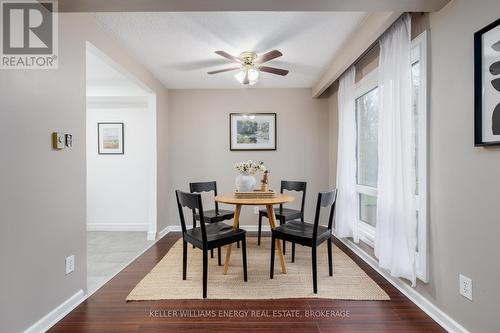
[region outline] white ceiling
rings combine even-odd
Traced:
[[[95,49],[87,49],[86,56],[86,96],[147,96],[147,92],[135,83],[128,77],[122,73],[116,64],[111,63],[111,59],[104,59],[104,56],[96,54]]]
[[[437,11],[444,7],[451,0],[271,0],[183,0],[70,0],[58,0],[58,12],[157,12],[218,11],[334,11],[360,11],[379,12],[383,11],[412,12],[428,12]]]
[[[234,79],[235,72],[231,72],[208,76],[207,71],[232,66],[230,62],[215,54],[215,50],[223,50],[237,56],[241,51],[254,51],[260,54],[277,48],[285,55],[280,58],[270,61],[266,65],[290,70],[289,74],[285,77],[262,73],[258,84],[252,87],[266,88],[312,87],[326,69],[343,44],[366,16],[366,12],[204,12],[136,13],[99,13],[95,15],[105,28],[133,52],[146,67],[170,89],[221,88],[239,88],[244,87]]]

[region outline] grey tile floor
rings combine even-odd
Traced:
[[[110,231],[89,231],[87,234],[87,284],[88,294],[91,294],[101,287],[109,279],[124,268],[133,259],[155,241],[147,241],[147,232]]]

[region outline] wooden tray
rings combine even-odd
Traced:
[[[260,198],[275,198],[278,194],[274,191],[270,191],[264,192],[257,190],[250,192],[241,192],[235,191],[234,194],[235,198],[241,199]]]

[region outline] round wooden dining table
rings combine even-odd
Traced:
[[[235,205],[235,211],[233,224],[233,228],[238,228],[240,215],[242,206],[266,206],[270,226],[272,229],[276,228],[276,219],[273,206],[275,205],[292,202],[295,198],[289,195],[279,194],[272,198],[247,198],[243,199],[235,197],[233,193],[216,196],[215,199],[217,202],[225,204]],[[286,274],[287,272],[285,259],[280,241],[276,240],[276,246],[281,263],[282,273]],[[224,275],[228,271],[232,245],[228,245],[226,253],[224,268]]]

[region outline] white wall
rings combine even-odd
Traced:
[[[237,162],[250,159],[264,161],[270,172],[270,187],[279,191],[280,179],[308,181],[306,207],[306,218],[312,221],[318,192],[329,189],[328,176],[328,113],[327,100],[311,99],[311,89],[231,89],[225,90],[214,89],[210,90],[169,90],[169,152],[170,156],[169,171],[170,196],[169,205],[169,224],[180,225],[175,203],[174,189],[189,191],[189,182],[217,180],[219,193],[234,191],[236,172],[233,165]],[[229,115],[232,111],[245,113],[258,112],[277,113],[277,151],[229,151]],[[242,225],[256,224],[258,219],[251,207],[243,207],[241,221]]]
[[[125,105],[118,107],[109,106],[105,108],[93,107],[87,109],[87,230],[147,230],[149,218],[150,184],[150,159],[148,147],[154,138],[151,134],[149,117],[147,105],[141,108],[130,108]],[[124,122],[124,155],[98,155],[97,125],[100,122]]]

